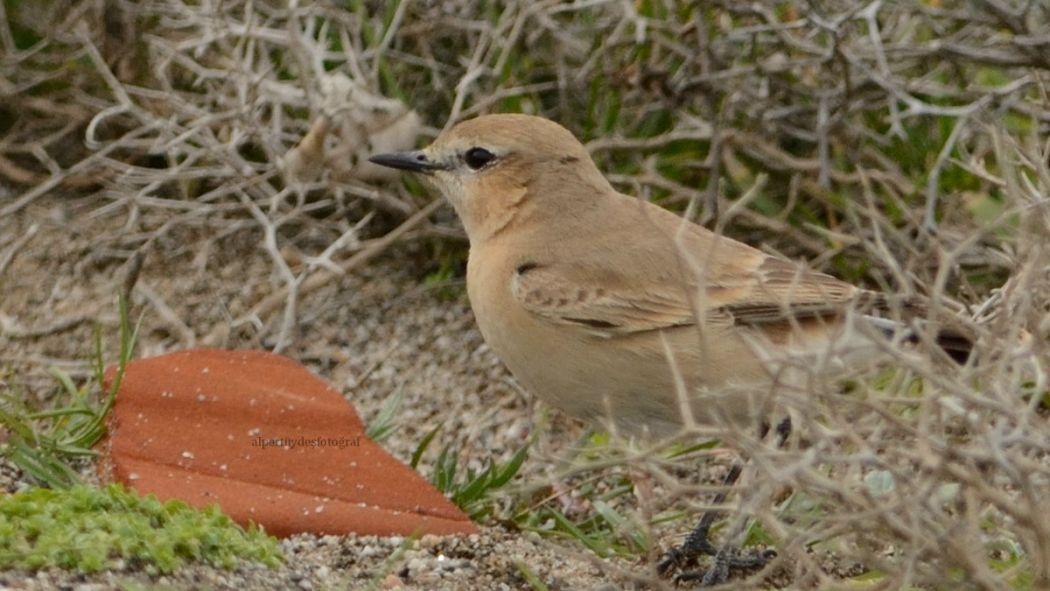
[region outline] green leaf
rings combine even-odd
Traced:
[[[375,441],[382,441],[397,431],[398,427],[394,419],[402,403],[404,395],[403,388],[399,388],[395,393],[387,398],[375,420],[366,428],[366,435]]]
[[[426,450],[432,442],[443,425],[439,425],[429,432],[424,437],[417,446],[411,457],[410,465],[412,469],[416,469],[422,457]]]

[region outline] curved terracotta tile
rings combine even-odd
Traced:
[[[163,499],[178,498],[199,507],[218,502],[223,511],[242,524],[252,520],[280,537],[297,533],[390,535],[475,533],[478,528],[435,488],[364,435],[364,427],[350,404],[330,386],[288,358],[266,352],[195,349],[130,362],[108,420],[109,434],[102,444],[104,452],[100,470],[104,480],[116,480],[143,493],[152,493]],[[112,368],[106,373],[106,387],[114,377]]]

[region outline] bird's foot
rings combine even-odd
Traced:
[[[717,548],[706,537],[699,539],[695,536],[691,536],[682,545],[671,549],[663,556],[657,566],[658,572],[664,577],[674,570],[695,563],[697,558],[705,555],[714,557],[712,565],[705,569],[685,570],[675,575],[674,580],[679,583],[699,581],[701,587],[715,586],[727,582],[733,571],[747,571],[763,567],[776,556],[776,551],[768,550],[746,553],[729,545]]]
[[[708,568],[682,572],[675,576],[675,581],[681,583],[699,581],[700,587],[710,587],[726,583],[733,571],[748,571],[762,568],[771,560],[776,557],[776,552],[772,550],[757,551],[743,554],[740,549],[725,547],[714,556],[712,565]]]

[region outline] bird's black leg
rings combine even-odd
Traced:
[[[720,584],[726,581],[733,570],[758,568],[763,566],[777,554],[772,550],[743,556],[738,549],[727,546],[717,547],[710,541],[710,531],[721,512],[712,508],[704,513],[696,526],[681,545],[673,548],[664,554],[657,566],[658,572],[662,575],[666,575],[674,568],[683,566],[704,555],[712,556],[715,562],[709,569],[682,573],[675,578],[680,581],[701,581],[702,587]],[[719,505],[724,503],[728,495],[728,490],[738,479],[743,467],[741,462],[732,465],[723,482],[724,490],[716,494],[712,504]],[[791,422],[788,416],[777,425],[776,430],[778,447],[783,447],[791,433]],[[768,425],[763,425],[761,432],[763,439],[768,432]]]

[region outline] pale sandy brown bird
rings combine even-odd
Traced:
[[[886,331],[887,322],[870,318],[871,330],[857,324],[848,309],[885,306],[884,298],[824,274],[810,271],[694,224],[652,203],[618,193],[596,167],[583,145],[566,128],[544,118],[522,115],[489,115],[458,123],[422,151],[373,156],[375,163],[425,174],[453,205],[471,241],[466,286],[482,336],[527,390],[572,416],[595,420],[611,419],[623,432],[669,434],[689,422],[688,413],[699,424],[759,420],[768,407],[769,384],[788,381],[803,368],[848,364],[851,359],[869,359],[873,350],[872,333]]]
[[[688,425],[758,424],[769,420],[776,384],[802,386],[809,371],[825,372],[870,360],[879,349],[874,340],[895,332],[893,323],[864,314],[887,304],[884,297],[763,252],[688,221],[652,203],[618,193],[596,167],[585,147],[564,127],[543,118],[521,115],[488,115],[456,124],[421,151],[372,156],[373,163],[425,174],[453,205],[471,241],[466,280],[470,301],[484,339],[528,390],[573,417],[610,422],[624,433],[665,435]],[[703,522],[693,536],[707,537]]]

